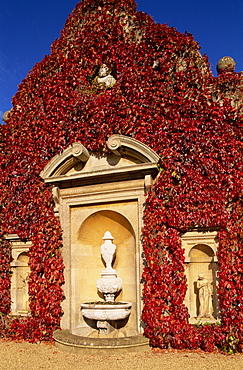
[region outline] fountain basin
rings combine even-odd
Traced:
[[[93,303],[82,303],[81,306],[82,313],[84,317],[90,319],[100,321],[105,321],[122,320],[126,318],[130,315],[132,304],[131,302],[119,302],[115,303],[113,302],[109,304],[108,302],[104,302],[98,303],[100,302],[95,302]]]

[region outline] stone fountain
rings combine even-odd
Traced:
[[[74,353],[83,353],[106,354],[114,351],[118,352],[137,351],[149,349],[148,339],[126,327],[132,307],[132,303],[128,302],[118,302],[114,300],[122,290],[122,279],[117,276],[117,272],[112,266],[115,258],[116,246],[113,242],[113,237],[109,231],[106,231],[103,238],[104,243],[100,246],[101,257],[105,264],[105,269],[101,271],[101,277],[97,282],[97,286],[98,294],[105,300],[101,301],[87,302],[81,304],[81,312],[88,326],[88,331],[84,330],[78,335],[73,334],[66,330],[55,330],[54,337],[58,348]]]
[[[103,238],[104,242],[100,249],[102,258],[105,263],[105,269],[101,273],[101,278],[97,282],[97,287],[98,291],[104,299],[104,301],[86,302],[81,304],[82,315],[87,319],[96,321],[96,324],[100,334],[108,334],[121,326],[123,320],[127,319],[129,316],[131,311],[132,303],[128,302],[115,302],[116,297],[122,289],[122,279],[117,277],[117,271],[111,267],[115,257],[116,246],[113,242],[113,237],[109,231],[106,231]]]

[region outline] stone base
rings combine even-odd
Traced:
[[[18,317],[25,316],[31,316],[31,312],[26,310],[19,310],[16,312],[12,312],[11,311],[10,316]]]
[[[204,325],[207,324],[211,324],[220,323],[221,320],[220,319],[210,318],[201,318],[193,317],[195,318],[190,318],[189,321],[190,324],[200,324]]]
[[[145,351],[150,349],[149,340],[142,335],[138,335],[130,337],[118,338],[98,338],[84,337],[71,334],[68,330],[56,330],[53,334],[55,341],[56,347],[60,349],[71,353],[80,354],[106,354],[130,352],[139,351]]]

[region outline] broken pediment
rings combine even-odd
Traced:
[[[60,154],[56,155],[46,166],[40,175],[44,179],[46,183],[51,183],[60,187],[84,185],[114,181],[143,178],[149,175],[155,178],[158,172],[158,167],[159,157],[151,148],[135,139],[121,135],[112,135],[107,142],[107,146],[110,151],[106,156],[97,156],[94,154],[90,154],[86,148],[81,143],[77,142],[71,145]]]

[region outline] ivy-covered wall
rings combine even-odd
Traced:
[[[136,10],[134,0],[82,0],[69,17],[59,39],[53,42],[51,53],[33,68],[19,86],[6,124],[0,127],[1,147],[0,197],[1,201],[0,225],[1,229],[0,269],[0,309],[3,319],[0,323],[3,335],[32,341],[51,338],[52,332],[60,324],[64,265],[61,258],[62,236],[59,222],[54,216],[51,188],[38,176],[51,158],[75,141],[79,141],[91,152],[100,155],[106,152],[106,139],[116,133],[131,136],[148,145],[161,156],[159,180],[148,195],[144,217],[143,244],[147,265],[144,271],[144,303],[143,319],[146,324],[145,332],[153,346],[181,348],[202,348],[209,351],[219,348],[242,351],[243,342],[243,286],[242,282],[243,266],[242,194],[243,188],[243,145],[241,103],[232,104],[231,97],[240,96],[242,80],[241,74],[224,71],[217,77],[213,77],[206,58],[200,55],[198,45],[190,34],[182,34],[167,26],[154,23],[150,16]],[[218,227],[219,296],[222,319],[220,325],[194,326],[188,323],[188,311],[183,303],[187,287],[184,270],[184,256],[180,238],[181,233],[196,226],[207,228]],[[22,239],[31,239],[29,288],[31,317],[19,319],[6,318],[10,311],[10,272],[11,250],[3,235],[16,232]],[[96,70],[103,62],[111,68],[117,83],[110,90],[92,83]]]

